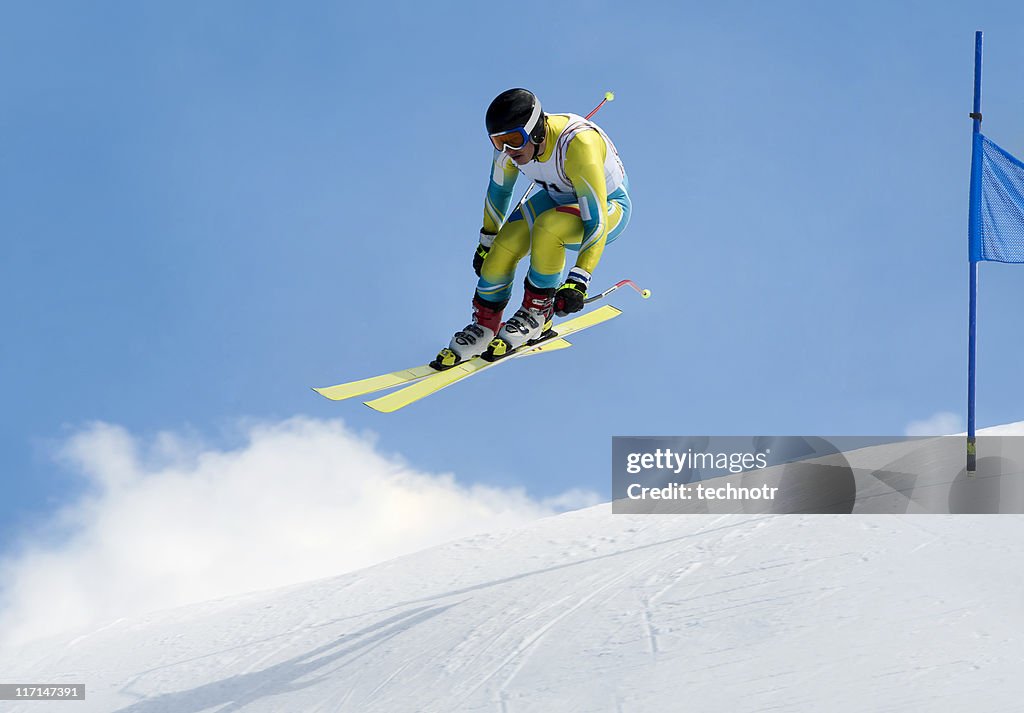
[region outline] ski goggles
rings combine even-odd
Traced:
[[[489,135],[491,142],[498,151],[503,151],[507,148],[513,150],[518,150],[524,147],[530,138],[524,126],[519,128],[494,134]]]

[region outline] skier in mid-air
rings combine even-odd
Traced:
[[[472,322],[457,333],[431,364],[435,369],[445,369],[477,356],[495,360],[527,343],[537,340],[551,325],[552,314],[562,316],[582,310],[591,278],[606,245],[620,236],[629,221],[631,206],[625,169],[611,140],[597,125],[575,114],[545,114],[537,97],[527,89],[517,88],[500,93],[486,111],[486,128],[494,148],[490,180],[485,200],[484,220],[472,265],[479,278],[474,296]],[[530,263],[522,306],[502,325],[502,314],[511,296],[517,263],[529,253]],[[541,188],[504,221],[519,172]],[[566,248],[577,252],[576,262],[562,282]]]

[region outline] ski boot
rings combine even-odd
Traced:
[[[440,372],[482,354],[500,327],[502,314],[508,301],[499,303],[486,300],[474,294],[472,322],[463,329],[455,333],[448,347],[442,349],[429,365]]]
[[[542,289],[534,287],[527,279],[525,283],[525,292],[522,306],[500,329],[481,356],[485,361],[495,361],[523,346],[537,343],[551,331],[552,323],[554,288]]]

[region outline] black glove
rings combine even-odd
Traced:
[[[480,242],[476,249],[473,259],[473,269],[477,276],[480,277],[483,263],[489,252],[495,236],[487,233],[481,230],[480,235]]]
[[[591,276],[589,272],[579,267],[573,267],[567,276],[565,283],[556,291],[554,303],[556,315],[563,317],[569,314],[577,312],[583,309]]]
[[[585,287],[574,281],[567,281],[556,291],[554,302],[555,314],[560,317],[564,317],[569,314],[581,311],[584,306],[584,302],[586,295]]]

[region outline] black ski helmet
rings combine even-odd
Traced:
[[[489,135],[523,127],[533,143],[538,145],[544,140],[545,130],[545,120],[540,101],[532,92],[522,88],[513,88],[500,93],[490,104],[486,113],[486,127]]]

